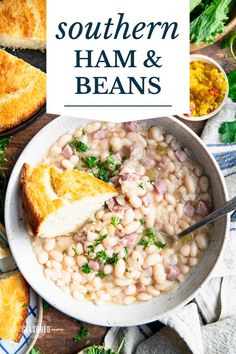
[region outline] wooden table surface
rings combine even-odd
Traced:
[[[53,308],[44,310],[43,324],[50,326],[50,332],[45,334],[38,339],[35,345],[35,348],[39,349],[41,354],[74,354],[90,343],[101,343],[108,328],[85,324],[83,325],[89,329],[89,333],[85,340],[81,341],[80,343],[76,343],[73,339],[80,329],[81,324]],[[28,128],[12,137],[11,142],[6,152],[6,157],[9,159],[7,164],[9,168],[8,173],[9,175],[19,155],[30,140],[40,129],[52,120],[56,118],[56,116],[50,115],[47,114]],[[196,52],[207,55],[217,60],[224,68],[227,73],[235,68],[235,63],[228,50],[222,50],[220,47],[220,42]],[[188,125],[199,135],[200,135],[204,126],[205,122],[188,122]],[[158,323],[154,323],[153,326],[158,328]]]

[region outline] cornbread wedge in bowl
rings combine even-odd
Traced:
[[[21,174],[22,198],[23,208],[25,212],[27,220],[34,236],[47,237],[55,237],[61,235],[66,235],[77,231],[85,222],[88,218],[101,208],[105,201],[116,195],[116,189],[108,184],[98,179],[83,171],[79,171],[74,169],[63,172],[52,165],[40,165],[35,168],[31,168],[28,164],[24,164]]]

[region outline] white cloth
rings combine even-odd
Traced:
[[[212,354],[236,354],[236,240],[236,211],[231,216],[231,223],[230,232],[227,238],[227,243],[224,255],[215,270],[212,279],[201,290],[201,291],[192,302],[173,314],[160,320],[166,326],[156,333],[151,332],[148,326],[141,326],[126,328],[111,328],[105,338],[105,345],[108,347],[118,347],[118,345],[125,336],[125,344],[123,350],[124,354]],[[236,144],[221,144],[218,131],[222,122],[227,121],[233,121],[236,117],[236,104],[229,99],[227,103],[219,114],[208,121],[202,134],[202,138],[216,159],[224,175],[229,193],[230,198],[236,195]]]

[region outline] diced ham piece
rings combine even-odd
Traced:
[[[158,170],[164,171],[166,169],[166,165],[162,162],[161,161],[158,165]]]
[[[73,154],[73,150],[70,145],[67,144],[63,149],[62,151],[63,155],[66,159],[69,159]]]
[[[181,149],[180,149],[176,151],[175,154],[176,158],[181,162],[183,162],[187,160],[188,158],[187,154],[186,153],[186,152]]]
[[[169,266],[166,268],[167,278],[168,280],[172,281],[176,280],[178,276],[180,273],[180,271],[178,267],[174,266]]]
[[[131,132],[138,132],[139,130],[139,123],[137,121],[134,121],[130,122],[124,123],[124,127],[126,131]]]
[[[144,207],[148,207],[150,204],[150,200],[148,196],[146,195],[142,197],[141,198],[141,199],[143,203]]]
[[[137,175],[129,173],[126,173],[121,176],[122,181],[136,181],[137,179]]]
[[[155,165],[155,161],[152,160],[148,158],[146,158],[141,160],[140,159],[141,164],[145,166],[147,170],[148,169],[152,169]]]
[[[166,184],[162,179],[158,179],[154,184],[154,187],[156,191],[160,194],[163,194],[167,192],[167,188]]]
[[[192,217],[194,215],[195,211],[195,210],[192,204],[191,203],[187,203],[184,207],[184,212],[188,217]]]
[[[99,265],[98,262],[92,260],[88,262],[89,267],[93,270],[96,271],[100,270],[99,269]]]
[[[203,217],[208,215],[209,213],[208,207],[207,206],[205,202],[204,201],[200,201],[196,204],[195,209],[195,214],[200,215],[198,216],[203,216]]]
[[[146,290],[146,289],[144,285],[140,283],[139,282],[136,286],[137,291],[140,293],[147,291]]]
[[[115,204],[113,208],[113,211],[118,212],[119,212],[123,211],[125,207],[117,204]]]
[[[130,248],[134,246],[135,246],[135,245],[137,241],[138,237],[137,233],[133,233],[128,235],[127,235],[122,238],[122,243],[123,247],[130,247]]]
[[[93,137],[96,139],[103,139],[107,136],[108,132],[106,130],[102,129],[99,130],[93,134]]]
[[[110,198],[110,199],[106,201],[106,204],[110,211],[112,211],[116,203],[114,198]]]

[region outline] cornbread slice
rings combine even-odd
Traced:
[[[22,60],[19,59],[3,50],[0,50],[0,132],[15,126],[28,119],[44,105],[46,101],[46,74]]]
[[[46,47],[46,0],[0,0],[0,45],[7,47],[35,49],[44,50]]]
[[[67,170],[64,173],[52,165],[40,164],[36,168],[32,168],[28,165],[24,164],[21,174],[22,198],[23,208],[25,212],[27,220],[34,236],[47,237],[54,237],[62,235],[67,235],[78,230],[97,210],[101,208],[106,201],[117,194],[115,189],[110,185],[83,171],[79,171],[75,169]]]
[[[28,285],[18,270],[12,272],[8,272],[0,275],[0,338],[5,339],[10,339],[16,342],[20,341],[25,323],[27,316],[28,311],[28,307],[30,300],[30,290]]]

